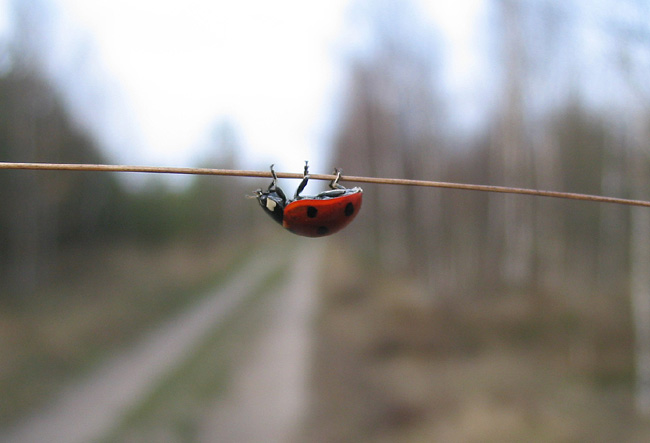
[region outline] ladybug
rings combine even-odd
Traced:
[[[281,188],[277,186],[277,177],[272,164],[270,168],[273,180],[266,191],[259,189],[254,192],[254,196],[267,214],[277,222],[294,234],[309,237],[323,237],[339,231],[349,224],[355,217],[361,207],[363,190],[359,187],[351,188],[346,188],[338,183],[341,173],[339,169],[335,170],[336,178],[329,183],[331,189],[320,193],[315,196],[300,196],[309,179],[307,161],[305,164],[303,178],[296,191],[293,199],[287,199]]]

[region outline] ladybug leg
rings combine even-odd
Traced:
[[[281,188],[277,186],[277,179],[278,181],[277,175],[274,169],[274,165],[273,163],[270,167],[271,172],[273,179],[273,180],[269,186],[267,191],[268,193],[272,193],[274,192],[282,198],[283,202],[286,202],[286,197]]]
[[[340,168],[336,168],[334,172],[336,174],[336,178],[330,182],[329,186],[333,189],[344,189],[346,188],[338,183],[340,179],[342,171]]]
[[[274,169],[274,165],[273,163],[270,167],[270,169],[272,176],[273,180],[269,186],[268,189],[269,192],[272,192],[276,190],[277,188],[277,178],[278,180],[276,173]]]
[[[308,170],[308,163],[306,160],[303,175],[303,179],[296,190],[294,197],[294,201],[300,198],[299,194],[303,191],[306,186],[309,179]]]

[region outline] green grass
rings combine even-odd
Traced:
[[[137,440],[152,441],[163,436],[174,441],[194,441],[199,424],[205,409],[228,389],[231,378],[233,365],[246,353],[246,349],[259,333],[266,317],[267,306],[274,294],[273,290],[287,274],[283,263],[278,263],[256,286],[246,298],[226,320],[216,325],[193,349],[189,358],[182,362],[172,371],[164,377],[152,392],[126,414],[119,425],[100,441],[104,442]]]
[[[151,247],[129,244],[121,244],[71,251],[69,257],[59,263],[50,285],[42,288],[28,300],[1,306],[0,314],[0,426],[6,426],[45,402],[59,391],[61,387],[75,378],[92,370],[110,354],[127,345],[143,331],[160,322],[204,296],[207,289],[219,286],[249,259],[253,250],[252,243],[228,244],[216,242],[210,245],[174,244]]]

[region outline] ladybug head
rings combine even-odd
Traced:
[[[279,186],[277,186],[277,176],[274,170],[274,164],[270,167],[273,180],[266,191],[259,189],[254,192],[254,196],[267,214],[277,222],[281,224],[283,223],[284,211],[287,201],[285,194]]]
[[[286,198],[281,188],[271,185],[267,191],[259,189],[254,192],[254,197],[256,197],[260,205],[269,216],[282,225],[284,209],[286,204]]]

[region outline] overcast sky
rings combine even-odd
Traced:
[[[64,69],[58,74],[72,89],[71,95],[80,105],[78,111],[95,127],[115,162],[178,166],[192,165],[204,158],[216,123],[226,118],[233,123],[240,136],[244,167],[255,167],[275,162],[281,170],[298,170],[306,159],[312,160],[315,172],[324,172],[317,163],[328,144],[333,115],[344,88],[342,81],[342,53],[344,31],[348,25],[349,1],[259,0],[50,0],[55,6],[63,62],[85,72],[77,73]],[[423,9],[440,28],[445,42],[449,78],[454,79],[458,88],[477,62],[471,49],[483,0],[457,0],[452,2],[422,1]]]

